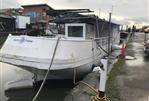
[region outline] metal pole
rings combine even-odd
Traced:
[[[111,17],[112,13],[110,11],[109,16],[109,27],[108,40],[108,54],[109,52],[108,56],[108,58],[111,51],[110,41],[111,39]]]
[[[99,38],[99,23],[97,15],[96,18],[96,28],[97,34],[97,38]]]

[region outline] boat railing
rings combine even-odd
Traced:
[[[100,38],[96,38],[94,39],[98,45],[105,46],[108,44],[108,37],[102,37]]]

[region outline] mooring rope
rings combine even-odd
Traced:
[[[36,100],[39,95],[41,91],[42,90],[47,78],[53,63],[54,58],[56,53],[57,48],[61,37],[58,37],[55,47],[51,61],[49,68],[46,74],[40,87],[38,91],[34,97],[32,101],[36,101]]]
[[[98,89],[95,88],[91,85],[90,84],[83,81],[76,82],[77,68],[76,67],[72,70],[74,70],[73,73],[74,71],[73,76],[73,83],[76,85],[80,83],[81,83],[87,86],[88,87],[97,94],[97,95],[93,97],[92,101],[110,101],[108,97],[104,96],[105,97],[99,97],[99,93]]]
[[[103,97],[99,97],[99,94],[97,94],[93,99],[92,101],[110,101],[110,99],[109,98],[105,96]]]

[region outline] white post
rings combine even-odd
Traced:
[[[104,97],[105,93],[106,82],[107,78],[107,69],[108,59],[101,59],[101,64],[102,62],[103,66],[100,72],[100,77],[99,90],[99,97]]]

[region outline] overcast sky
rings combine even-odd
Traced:
[[[85,8],[90,9],[96,12],[94,13],[97,15],[101,14],[100,15],[100,17],[103,18],[108,19],[108,13],[112,11],[112,17],[112,21],[115,22],[122,24],[149,24],[149,0],[1,0],[0,5],[1,8],[5,8],[20,7],[20,5],[29,4],[33,4],[46,3],[50,6],[56,9],[60,9],[77,8]],[[112,6],[113,6],[113,10],[112,10]]]

